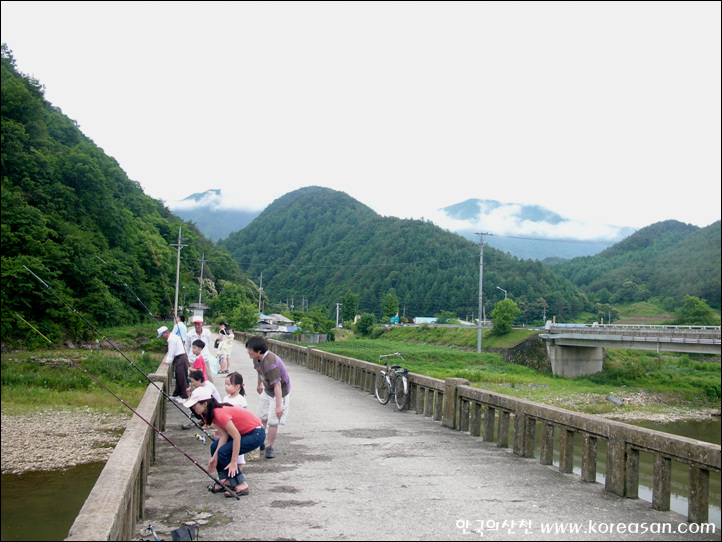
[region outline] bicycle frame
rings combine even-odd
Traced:
[[[384,367],[377,375],[376,379],[375,388],[376,397],[380,403],[384,405],[388,403],[393,395],[394,396],[398,410],[405,410],[409,391],[408,386],[408,381],[406,377],[408,370],[403,368],[399,365],[391,365],[389,358],[397,356],[405,361],[404,356],[397,352],[391,354],[378,356],[380,361],[385,358]],[[399,385],[403,386],[396,390]]]

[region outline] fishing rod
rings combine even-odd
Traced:
[[[208,433],[188,414],[144,372],[131,360],[113,343],[105,336],[89,321],[58,294],[46,283],[26,266],[22,265],[26,270],[47,289],[69,308],[106,341],[114,349],[139,372],[161,393],[186,417],[201,431],[209,438],[213,441],[213,437]],[[205,445],[205,438],[200,439]]]
[[[151,428],[198,467],[217,484],[228,489],[230,494],[240,501],[240,498],[233,489],[224,484],[210,473],[194,459],[173,442],[162,432],[140,414],[104,384],[95,376],[88,371],[76,360],[67,354],[47,337],[44,335],[35,327],[17,313],[14,313],[18,318],[67,358],[76,366],[96,382],[104,389],[110,393]]]
[[[161,326],[163,325],[147,307],[140,299],[130,287],[111,266],[100,257],[96,255],[96,257],[108,267],[120,280],[125,287],[131,292],[136,299],[145,309],[156,323],[157,325]],[[185,341],[183,341],[183,348],[187,356],[189,351],[187,351]],[[178,333],[180,336],[180,331]]]

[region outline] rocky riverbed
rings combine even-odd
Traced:
[[[98,412],[90,409],[68,410],[45,409],[26,415],[8,415],[2,412],[1,421],[1,468],[3,473],[20,474],[29,471],[44,471],[62,469],[81,464],[107,461],[127,424],[130,415],[119,413],[115,414]]]

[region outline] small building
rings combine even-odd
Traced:
[[[199,316],[203,318],[207,322],[206,314],[210,314],[210,307],[209,307],[203,303],[193,303],[189,304],[188,308],[190,312],[190,321],[192,322],[194,317]]]
[[[270,316],[272,324],[279,326],[292,326],[296,323],[294,321],[280,314],[271,314]]]
[[[414,324],[425,324],[423,323],[431,324],[436,323],[438,319],[435,317],[415,317],[414,320]]]

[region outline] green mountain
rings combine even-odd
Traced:
[[[478,311],[479,247],[461,236],[446,231],[426,221],[383,217],[344,193],[321,187],[308,187],[287,194],[273,202],[249,225],[219,242],[251,277],[263,274],[263,288],[272,305],[293,300],[299,307],[303,298],[331,310],[349,290],[360,295],[360,312],[371,312],[380,316],[382,299],[391,291],[398,296],[401,313],[407,317],[436,315],[442,311],[453,311],[460,317],[469,318]],[[578,289],[539,262],[517,259],[487,246],[484,252],[484,297],[487,316],[504,294],[497,287],[506,289],[522,310],[522,320],[540,322],[545,304],[549,306],[547,313],[563,318],[580,312],[589,305]]]
[[[595,256],[582,257],[554,265],[553,269],[579,287],[593,300],[603,303],[623,303],[645,301],[656,298],[666,310],[671,311],[680,306],[685,296],[689,295],[706,300],[710,307],[720,310],[721,251],[720,246],[721,229],[720,220],[704,228],[670,220],[657,223],[644,228]]]
[[[27,266],[73,307],[96,323],[104,326],[137,322],[149,315],[123,282],[131,289],[152,313],[164,316],[169,314],[173,305],[177,250],[170,245],[177,242],[180,226],[186,247],[182,251],[180,282],[190,292],[189,303],[197,296],[202,254],[211,262],[205,264],[204,274],[215,286],[223,281],[239,282],[244,279],[239,267],[226,252],[217,247],[193,226],[183,222],[159,202],[145,195],[137,182],[130,180],[114,159],[108,156],[80,131],[77,124],[44,99],[44,90],[39,81],[19,73],[12,54],[3,43],[1,66],[2,75],[1,104],[2,138],[0,172],[2,179],[2,342],[34,335],[15,316],[16,311],[51,338],[85,335],[89,330],[75,315],[27,272],[23,266]]]

